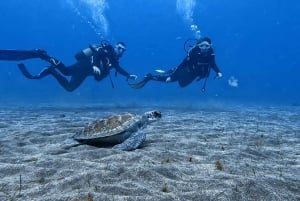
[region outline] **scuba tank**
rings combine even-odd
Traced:
[[[88,59],[92,56],[94,52],[97,52],[97,48],[98,49],[96,45],[90,45],[90,46],[82,50],[76,54],[75,55],[76,60],[78,61]]]
[[[90,46],[82,50],[76,54],[75,55],[76,60],[78,61],[88,59],[96,52],[100,51],[98,50],[104,47],[109,45],[109,42],[105,40],[102,40],[100,46],[92,45],[88,45]]]

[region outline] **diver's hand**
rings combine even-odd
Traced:
[[[167,77],[165,82],[169,83],[170,82],[172,81],[171,78],[172,77]]]
[[[101,74],[101,70],[96,66],[93,66],[93,68],[94,74],[99,75]]]
[[[218,79],[222,77],[223,76],[221,72],[218,72],[215,77],[215,79]]]
[[[136,75],[131,74],[131,75],[128,76],[128,79],[131,79],[136,80],[138,76]]]
[[[154,71],[160,74],[165,74],[167,72],[165,70],[157,69]]]

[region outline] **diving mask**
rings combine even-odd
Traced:
[[[211,44],[206,41],[204,41],[200,43],[199,42],[198,46],[201,50],[202,52],[206,52],[211,48]]]
[[[119,51],[125,52],[126,51],[126,47],[123,45],[119,43],[119,44],[116,45],[116,47],[118,50]]]

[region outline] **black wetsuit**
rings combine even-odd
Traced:
[[[156,75],[152,76],[151,80],[153,80],[165,82],[168,77],[170,77],[170,82],[174,82],[178,81],[178,82],[181,87],[185,87],[188,85],[198,77],[197,81],[203,78],[208,77],[210,72],[210,68],[211,68],[217,73],[221,72],[220,71],[216,64],[215,60],[215,56],[212,48],[209,49],[207,53],[201,53],[200,47],[196,46],[190,50],[187,56],[178,67],[168,71],[169,73],[165,75]]]
[[[119,58],[116,54],[113,47],[111,45],[107,45],[100,48],[91,55],[93,56],[82,59],[70,66],[66,66],[58,60],[52,59],[51,62],[48,56],[46,60],[53,64],[48,68],[44,69],[39,75],[34,76],[30,75],[23,64],[20,64],[19,67],[23,74],[27,77],[31,79],[39,79],[44,77],[48,75],[53,75],[63,88],[68,91],[72,91],[79,87],[85,79],[89,76],[93,76],[98,81],[100,81],[109,75],[110,69],[115,68],[117,72],[128,78],[130,74],[120,67],[119,62]],[[94,72],[93,66],[98,67],[101,71],[100,75]],[[64,76],[71,76],[70,81]]]

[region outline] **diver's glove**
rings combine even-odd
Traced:
[[[128,76],[128,79],[131,79],[136,80],[138,76],[136,75],[131,74],[131,75]]]
[[[93,66],[93,71],[95,75],[100,75],[101,73],[100,67],[99,69],[97,66]]]
[[[218,72],[215,77],[215,79],[221,78],[223,76],[221,72]]]

